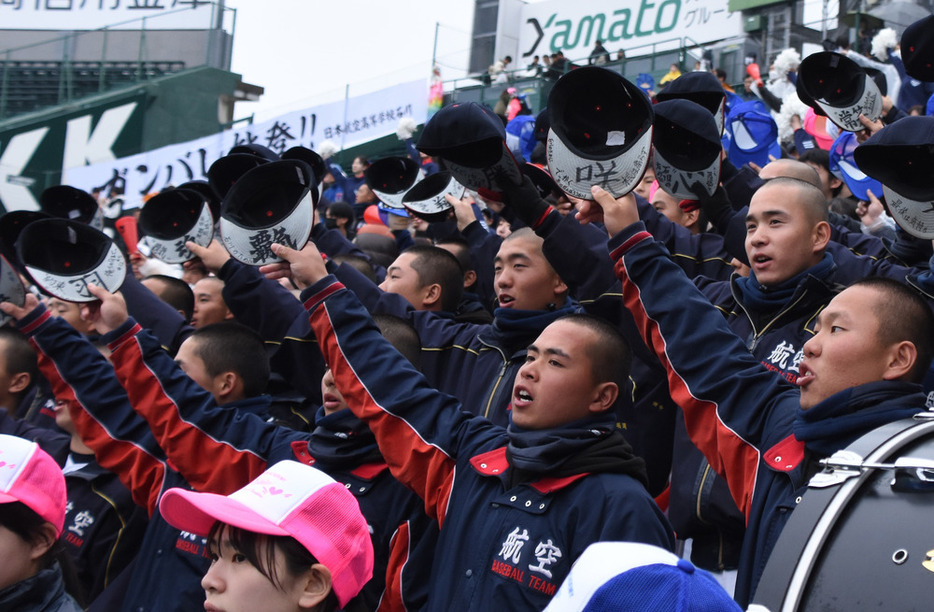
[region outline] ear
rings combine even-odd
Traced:
[[[30,560],[36,562],[42,558],[57,541],[55,526],[46,521],[40,528],[38,537],[33,544],[29,554]]]
[[[690,229],[694,229],[698,221],[700,213],[700,209],[696,209],[688,212],[683,213],[684,226]]]
[[[843,181],[839,178],[832,174],[830,174],[829,186],[832,190],[836,189],[842,185]]]
[[[564,281],[555,272],[554,281],[554,288],[553,290],[555,295],[563,297],[568,293],[568,287]]]
[[[599,383],[595,389],[589,408],[591,412],[596,413],[603,412],[609,409],[615,402],[619,394],[619,388],[617,384],[612,382]]]
[[[888,354],[888,359],[886,372],[882,375],[884,380],[901,380],[910,375],[918,359],[918,354],[917,347],[911,341],[902,341],[890,347]]]
[[[469,287],[475,283],[477,279],[476,271],[472,270],[468,270],[464,275],[464,281],[463,285],[465,289]]]
[[[228,309],[227,308],[224,318],[225,321],[232,320],[234,319],[234,316],[232,312]]]
[[[828,222],[824,221],[820,221],[815,226],[813,232],[813,250],[815,253],[822,252],[825,250],[830,240],[831,234],[831,228]]]
[[[243,383],[239,376],[234,371],[227,371],[220,374],[215,377],[214,382],[217,398],[239,397],[243,387]]]
[[[19,393],[28,388],[31,382],[31,375],[27,372],[21,372],[15,374],[11,379],[8,390],[11,393]]]
[[[422,288],[423,293],[422,302],[425,309],[431,309],[436,306],[440,307],[440,303],[442,290],[440,284],[436,283],[432,283],[432,284]]]
[[[299,607],[303,609],[312,609],[325,600],[332,590],[332,578],[330,570],[325,566],[317,562],[309,568],[302,579],[306,581],[300,595],[299,602]]]

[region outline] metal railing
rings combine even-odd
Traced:
[[[52,38],[0,50],[0,120],[76,100],[132,84],[146,81],[186,69],[207,65],[227,70],[230,66],[231,43],[236,23],[236,10],[220,3],[203,1],[200,6],[210,5],[210,17],[204,30],[172,30],[160,28],[160,20],[167,20],[188,9],[180,9],[138,19],[121,22],[94,30],[76,31]]]

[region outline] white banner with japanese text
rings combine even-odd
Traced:
[[[116,189],[125,193],[128,203],[138,201],[143,195],[192,180],[204,179],[211,164],[236,145],[259,144],[280,153],[297,145],[315,149],[325,140],[333,141],[339,149],[349,148],[394,133],[401,118],[410,117],[418,123],[424,122],[427,115],[428,87],[425,81],[419,80],[363,95],[287,114],[262,123],[240,126],[217,134],[98,164],[63,169],[63,183],[89,191],[99,189],[107,195]]]

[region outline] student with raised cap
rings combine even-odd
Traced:
[[[573,316],[550,323],[530,344],[511,391],[511,424],[506,429],[465,413],[457,400],[436,390],[384,341],[355,296],[329,274],[316,248],[309,243],[301,252],[274,244],[274,251],[289,263],[263,268],[272,278],[288,274],[300,287],[311,326],[351,411],[368,423],[394,476],[422,496],[429,514],[437,518],[441,528],[428,602],[428,609],[463,610],[541,608],[547,603],[573,562],[590,543],[607,539],[646,542],[670,549],[673,538],[664,518],[645,488],[644,462],[631,454],[610,410],[625,383],[628,346],[612,327],[591,317]]]
[[[643,338],[667,369],[670,393],[682,408],[690,437],[725,481],[746,522],[735,596],[741,606],[749,603],[770,553],[811,477],[820,469],[819,460],[846,446],[879,425],[909,417],[925,409],[920,382],[931,361],[934,324],[928,305],[910,288],[889,279],[867,279],[840,292],[817,315],[812,337],[800,347],[795,376],[770,372],[754,357],[713,307],[668,259],[665,250],[643,229],[631,195],[617,200],[595,185],[592,202],[582,203],[578,215],[584,220],[603,220],[611,237],[609,248],[623,286],[623,304],[632,312]],[[753,214],[751,236],[755,237],[760,224],[769,225],[772,214]],[[772,277],[778,265],[760,265],[760,275]],[[705,346],[703,355],[697,354],[697,346]]]

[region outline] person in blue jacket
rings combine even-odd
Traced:
[[[311,435],[274,423],[267,412],[254,409],[270,404],[262,389],[268,374],[260,341],[237,324],[217,324],[198,330],[183,343],[174,362],[154,338],[129,317],[123,299],[95,287],[91,289],[103,303],[89,316],[110,346],[112,368],[94,347],[63,321],[43,317],[44,309],[33,302],[15,312],[27,324],[26,330],[39,350],[43,371],[55,370],[59,388],[65,388],[81,406],[100,406],[98,418],[114,421],[141,420],[172,466],[173,482],[197,490],[227,495],[282,459],[290,459],[316,466],[344,484],[358,500],[370,526],[376,557],[376,574],[347,610],[419,610],[426,597],[425,577],[429,573],[437,525],[426,516],[419,498],[393,479],[371,433],[364,424],[352,416],[328,372],[321,382],[323,402]],[[411,357],[418,358],[418,336],[404,322],[384,321],[382,332]],[[139,574],[150,579],[155,572],[169,572],[171,567],[151,561],[153,546],[144,541]],[[89,445],[102,450],[102,462],[119,461],[122,452],[106,438],[89,441]],[[155,610],[167,605],[144,588],[132,596]],[[246,375],[231,376],[231,371],[242,372],[243,366],[217,372],[210,366],[232,362],[256,370]],[[95,431],[85,411],[71,411],[84,431]],[[121,398],[114,386],[126,389],[119,404],[94,401],[99,393]],[[191,548],[204,554],[202,538],[182,536]],[[156,509],[153,530],[168,527]],[[152,502],[161,498],[161,491],[150,495]],[[126,414],[131,406],[138,414]]]
[[[764,367],[728,326],[721,315],[681,273],[639,221],[633,196],[616,199],[595,185],[594,200],[579,205],[579,219],[604,222],[611,238],[608,247],[622,285],[624,306],[633,314],[643,339],[667,369],[670,393],[682,408],[689,436],[723,478],[748,525],[741,552],[735,599],[743,606],[751,600],[763,569],[785,523],[806,490],[809,479],[820,469],[819,460],[846,446],[875,427],[916,414],[925,408],[920,383],[931,362],[934,319],[925,301],[907,285],[885,278],[864,279],[837,294],[817,316],[812,337],[803,345],[797,376],[793,381]]]
[[[603,540],[641,541],[671,549],[674,539],[666,520],[645,488],[644,462],[630,452],[610,410],[624,384],[630,349],[613,327],[585,314],[558,319],[540,331],[528,346],[510,393],[512,404],[509,427],[503,428],[468,413],[457,400],[436,390],[384,341],[359,300],[328,272],[316,247],[310,243],[301,252],[274,244],[275,253],[287,262],[261,268],[270,278],[289,276],[304,289],[302,296],[314,334],[339,387],[353,413],[368,423],[394,476],[416,492],[441,528],[429,590],[428,610],[541,609],[547,604],[573,563],[590,543]],[[514,265],[513,257],[504,256],[501,265]]]

